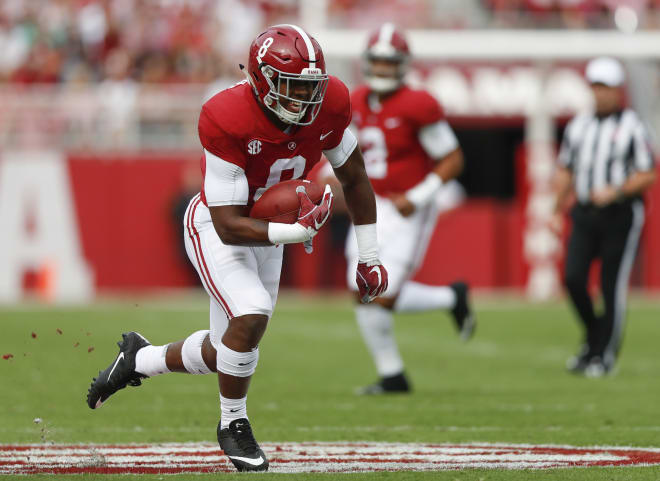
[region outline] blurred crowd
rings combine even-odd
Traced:
[[[329,4],[333,26],[371,27],[376,23],[397,18],[397,23],[404,27],[456,29],[467,28],[619,28],[619,22],[632,26],[629,30],[640,28],[660,28],[660,0],[393,0],[377,2],[373,0],[332,0]]]
[[[236,79],[239,75],[236,64],[245,57],[245,46],[264,25],[297,19],[304,1],[323,9],[320,13],[329,27],[371,28],[380,21],[395,18],[403,27],[432,28],[452,28],[515,27],[612,28],[614,12],[624,7],[635,28],[655,28],[653,21],[660,10],[660,0],[2,0],[0,6],[0,83],[28,84],[33,83],[59,83],[82,84],[106,81],[125,81],[156,84],[181,83],[211,83],[217,79]]]
[[[173,83],[207,83],[225,75],[229,68],[236,77],[236,64],[244,55],[244,47],[262,26],[297,14],[297,0],[8,0],[1,0],[0,8],[0,82],[23,83],[84,83],[128,79],[132,81],[156,84]]]
[[[623,13],[625,22],[626,16],[635,18],[637,23],[633,29],[639,28],[658,28],[657,15],[660,10],[660,0],[486,0],[493,12],[494,26],[538,27],[561,28],[612,28],[619,27],[619,18]]]

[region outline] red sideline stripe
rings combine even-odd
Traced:
[[[208,286],[208,282],[205,271],[202,269],[199,256],[197,244],[195,242],[195,238],[193,234],[191,226],[192,226],[194,221],[192,215],[193,210],[197,205],[199,201],[199,193],[197,195],[188,207],[186,217],[187,215],[186,225],[188,232],[190,238],[194,249],[198,267],[202,280],[204,284],[211,296],[215,297],[214,293]],[[216,301],[224,308],[218,298],[216,296]]]
[[[204,258],[201,244],[201,240],[199,234],[194,225],[194,216],[197,206],[202,202],[200,197],[195,204],[192,211],[190,219],[191,219],[190,225],[197,239],[197,243],[199,251],[199,257],[201,258],[204,269],[205,269],[208,280],[209,283],[215,293],[220,300],[221,304],[224,308],[228,317],[228,319],[232,319],[234,317],[228,305],[223,298],[218,289],[215,285],[210,274],[208,267]],[[194,238],[193,243],[194,245]]]
[[[228,305],[224,300],[213,282],[203,255],[199,234],[194,225],[194,213],[201,200],[198,193],[196,200],[193,201],[194,205],[189,206],[188,211],[188,219],[186,223],[187,225],[189,236],[193,244],[197,261],[203,282],[206,284],[207,289],[223,309],[228,317],[228,319],[232,319],[234,317]]]

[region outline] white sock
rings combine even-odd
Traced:
[[[246,407],[247,396],[239,399],[232,399],[223,397],[220,393],[221,419],[221,429],[227,428],[232,421],[242,418],[247,418],[247,405]]]
[[[386,377],[398,374],[403,371],[403,362],[398,350],[393,331],[393,317],[391,312],[378,304],[371,304],[367,305],[356,305],[355,310],[356,318],[366,344],[371,354],[376,366],[378,373],[381,377]]]
[[[150,377],[170,372],[166,364],[166,355],[168,345],[158,346],[149,345],[139,349],[136,355],[136,365],[135,370],[140,373]]]
[[[455,292],[451,287],[445,286],[433,286],[409,281],[404,283],[394,306],[395,312],[411,312],[441,309],[451,309],[455,307],[456,301],[456,296]]]

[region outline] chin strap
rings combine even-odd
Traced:
[[[304,117],[307,109],[307,105],[305,105],[300,113],[294,113],[289,111],[283,107],[278,100],[277,105],[275,113],[279,116],[281,120],[287,123],[294,125]]]
[[[239,67],[242,72],[245,76],[248,82],[252,87],[255,93],[258,97],[258,92],[256,87],[251,76],[249,74],[247,70],[245,70],[245,66],[243,64],[239,64]]]

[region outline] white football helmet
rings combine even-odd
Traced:
[[[407,71],[410,54],[409,48],[403,32],[398,29],[391,23],[386,23],[370,34],[365,54],[365,64],[364,73],[366,82],[370,89],[377,93],[386,93],[398,89],[403,83],[404,78]],[[374,72],[372,63],[379,60],[389,62],[396,66],[395,72],[393,76],[385,76]]]

